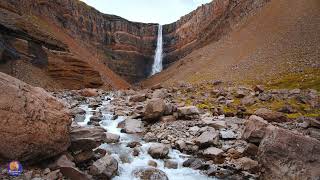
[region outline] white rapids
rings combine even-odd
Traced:
[[[153,63],[151,75],[153,75],[162,71],[163,67],[162,63],[163,55],[163,46],[162,25],[159,25],[158,31],[157,46],[155,53],[154,60],[154,65]]]
[[[165,172],[169,179],[170,180],[215,180],[216,178],[209,177],[201,174],[200,171],[191,169],[192,168],[185,168],[181,164],[191,156],[184,154],[177,150],[171,149],[169,153],[169,156],[173,161],[178,162],[178,169],[169,169],[164,167],[164,160],[154,159],[147,153],[148,149],[152,143],[148,143],[143,141],[139,136],[130,134],[122,133],[120,128],[117,127],[120,122],[127,118],[123,116],[119,116],[116,120],[112,120],[113,114],[105,110],[108,105],[110,105],[110,100],[105,100],[101,106],[95,110],[88,108],[88,105],[83,105],[79,106],[86,111],[86,116],[85,121],[77,124],[83,126],[87,126],[87,124],[94,111],[101,109],[104,119],[100,122],[100,126],[104,128],[111,133],[120,135],[120,142],[116,144],[103,144],[99,147],[107,150],[112,153],[112,156],[118,160],[119,164],[118,176],[117,176],[112,179],[117,180],[126,180],[137,179],[133,176],[132,172],[136,169],[144,167],[148,167],[148,161],[151,160],[157,162],[158,166],[157,168]],[[141,143],[140,152],[139,156],[133,156],[132,153],[133,150],[127,146],[128,142],[137,141]],[[123,156],[129,160],[126,162],[122,162]],[[110,99],[110,97],[106,97],[105,99]]]

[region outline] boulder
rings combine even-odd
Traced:
[[[144,129],[144,126],[141,120],[133,119],[125,119],[127,120],[123,121],[123,125],[122,130],[123,132],[129,134],[142,133]]]
[[[64,104],[44,90],[45,89],[33,87],[21,81],[3,73],[0,73],[0,137],[0,159],[4,159],[11,160],[15,159],[21,161],[38,161],[58,155],[67,150],[70,145],[70,141],[69,128],[71,124],[71,114]]]
[[[147,121],[152,121],[157,120],[164,114],[166,105],[165,106],[165,102],[161,99],[157,98],[156,99],[152,99],[148,101],[146,106],[145,109],[144,113],[144,117],[143,119]]]
[[[84,114],[76,114],[74,117],[74,121],[77,122],[84,122],[86,118],[86,115]]]
[[[186,141],[181,140],[177,140],[175,143],[175,147],[179,150],[182,151],[187,148],[185,147],[187,146],[185,142]]]
[[[253,89],[256,93],[257,92],[261,93],[264,92],[265,89],[263,85],[257,85],[256,86],[255,85]]]
[[[83,89],[79,91],[80,95],[87,97],[94,97],[99,95],[99,93],[97,89],[85,88],[87,89]]]
[[[77,165],[80,164],[85,163],[93,159],[94,157],[95,156],[93,151],[81,151],[73,155],[74,159],[74,161]]]
[[[137,147],[136,146],[133,150],[132,155],[135,156],[139,156],[140,152],[140,149]]]
[[[53,169],[59,169],[62,174],[69,179],[74,180],[89,180],[89,179],[86,174],[81,171],[75,167],[75,164],[65,155],[61,155],[63,156],[60,156],[52,166],[53,166]]]
[[[118,169],[118,163],[116,159],[108,155],[94,162],[89,168],[89,173],[98,179],[110,179],[116,175],[117,175]]]
[[[146,100],[146,94],[142,93],[138,94],[135,95],[131,96],[130,95],[129,101],[134,102],[142,102]]]
[[[102,143],[106,141],[106,136],[105,131],[103,128],[99,127],[79,127],[72,129],[70,134],[71,136],[71,145],[69,149],[72,151],[80,151],[78,150],[88,151],[93,149],[97,147]]]
[[[217,144],[217,143],[219,139],[219,132],[214,130],[215,129],[210,129],[210,130],[203,132],[200,136],[195,139],[195,143],[201,148],[205,148],[215,144]]]
[[[174,116],[170,115],[171,116],[162,116],[160,119],[161,122],[171,122],[176,121],[176,118]]]
[[[269,122],[280,122],[278,123],[286,122],[287,120],[287,116],[284,114],[280,112],[273,111],[265,108],[261,108],[257,110],[254,113],[254,115],[261,117],[265,120]]]
[[[197,170],[197,169],[201,169],[201,168],[203,165],[203,161],[199,159],[195,158],[191,158],[183,162],[183,167],[187,167]]]
[[[165,108],[164,116],[165,115],[171,115],[175,112],[177,111],[177,107],[171,103],[166,103]]]
[[[148,165],[153,167],[157,167],[157,162],[153,161],[154,160],[149,160],[148,163]]]
[[[149,167],[147,168],[140,168],[133,171],[133,175],[141,180],[169,180],[169,179],[165,173],[165,172],[162,171],[158,169]]]
[[[248,94],[243,90],[240,89],[236,91],[235,97],[238,98],[242,98],[246,96]]]
[[[207,175],[210,176],[214,176],[216,178],[223,179],[227,179],[231,177],[234,173],[232,170],[221,168],[214,165],[212,165],[207,171]]]
[[[242,134],[242,139],[254,144],[259,144],[264,136],[265,135],[266,127],[268,126],[268,122],[263,119],[263,118],[253,115],[251,116],[250,116],[249,120],[246,120]]]
[[[118,143],[120,139],[120,136],[116,134],[108,133],[109,132],[105,133],[106,135],[105,141],[103,142],[108,143]]]
[[[218,148],[212,147],[208,147],[210,148],[205,149],[202,153],[203,156],[207,158],[209,158],[213,160],[218,160],[216,159],[222,158],[224,151]]]
[[[169,152],[169,148],[165,145],[160,143],[154,143],[156,144],[152,144],[148,150],[148,154],[150,154],[153,158],[157,159],[161,159],[166,158]]]
[[[247,157],[243,157],[235,160],[232,160],[231,163],[234,164],[236,169],[241,170],[247,171],[251,170],[249,171],[257,170],[258,166],[258,162]]]
[[[256,100],[254,96],[250,95],[247,96],[242,99],[241,99],[240,103],[245,106],[250,106],[254,104],[255,104]]]
[[[142,144],[140,142],[134,141],[129,143],[128,142],[127,147],[133,148],[142,146]]]
[[[167,96],[168,98],[168,93],[166,89],[158,89],[154,91],[152,95],[152,98],[156,98],[165,99]]]
[[[150,90],[154,90],[163,88],[164,87],[160,84],[156,84],[150,88],[152,89]]]
[[[277,128],[273,126],[269,126],[267,129],[266,134],[259,147],[258,155],[259,163],[263,165],[264,171],[261,178],[266,179],[316,179],[320,177],[320,173],[319,169],[320,165],[320,141],[300,134],[295,134],[286,129]]]
[[[178,116],[182,118],[190,119],[194,117],[198,117],[199,115],[199,111],[197,107],[195,106],[187,106],[185,107],[180,107],[177,109],[178,113]]]
[[[256,157],[258,150],[258,146],[254,145],[256,144],[248,143],[245,148],[243,153],[245,156]]]
[[[305,127],[314,127],[320,129],[320,120],[315,118],[307,117],[306,118],[302,118],[303,122]]]
[[[222,129],[227,128],[226,122],[221,120],[217,121],[214,121],[212,118],[208,117],[207,118],[203,118],[202,120],[205,124],[206,125],[212,127],[216,129]]]
[[[307,131],[309,136],[319,140],[320,142],[320,129],[316,128],[308,128],[308,130]]]
[[[43,179],[48,180],[58,180],[60,175],[61,176],[62,176],[60,172],[60,170],[54,170],[56,171],[52,171],[45,175]],[[31,179],[31,177],[27,178],[25,179]]]
[[[235,139],[237,138],[237,135],[231,130],[221,130],[220,133],[221,138],[226,140]]]
[[[169,169],[177,169],[178,167],[178,163],[172,160],[165,160],[164,164],[164,168],[165,167]]]

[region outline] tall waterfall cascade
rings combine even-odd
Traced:
[[[155,53],[154,60],[154,65],[153,63],[151,75],[153,75],[162,71],[163,67],[162,68],[163,50],[163,44],[162,29],[162,25],[159,25],[158,31],[157,46]]]

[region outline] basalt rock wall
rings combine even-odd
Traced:
[[[184,16],[176,22],[163,26],[164,32],[163,31],[164,39],[164,66],[166,67],[172,63],[182,58],[194,50],[214,41],[218,41],[222,37],[232,30],[232,27],[236,25],[240,20],[253,13],[261,7],[265,5],[269,0],[213,0],[212,2],[201,6],[194,11]]]
[[[36,82],[27,82],[40,87],[56,84],[55,87],[70,88],[99,87],[107,82],[108,86],[115,86],[114,78],[119,79],[117,75],[131,83],[135,83],[148,77],[153,63],[153,58],[156,47],[158,25],[132,22],[117,16],[104,14],[78,0],[4,0],[0,2],[1,20],[1,52],[1,59],[0,70],[25,81],[36,78]],[[261,7],[269,0],[216,0],[200,7],[172,24],[164,25],[163,29],[164,53],[164,67],[168,67],[172,63],[180,59],[193,51],[213,41],[217,41],[233,29],[231,28],[245,17]],[[100,67],[110,68],[116,75],[105,75],[107,70]],[[24,61],[18,61],[11,63],[13,59],[20,59],[24,56]],[[33,69],[22,73],[25,66]],[[93,62],[91,55],[97,57],[98,62]],[[84,57],[83,50],[90,52]],[[38,83],[45,79],[46,83]],[[66,33],[68,37],[60,35]],[[17,63],[21,65],[16,67]]]
[[[149,75],[153,60],[154,49],[156,48],[157,24],[150,24],[131,22],[118,16],[103,14],[80,1],[76,0],[17,0],[13,1],[9,0],[1,1],[1,8],[15,13],[24,17],[29,16],[32,20],[40,17],[52,22],[66,32],[73,38],[81,41],[81,45],[88,49],[94,54],[100,57],[101,61],[112,70],[129,82],[135,82],[145,78]]]

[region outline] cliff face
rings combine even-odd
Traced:
[[[98,87],[107,82],[110,86],[114,86],[117,82],[111,82],[110,76],[104,74],[102,66],[106,66],[129,82],[135,82],[145,78],[149,75],[153,61],[153,55],[156,45],[157,25],[131,22],[117,16],[103,14],[81,2],[77,0],[18,0],[16,1],[6,0],[0,2],[1,18],[1,35],[6,39],[12,39],[25,40],[26,46],[30,50],[32,45],[45,50],[41,50],[43,55],[48,58],[36,58],[48,61],[41,66],[50,80],[59,78],[64,82],[66,79],[89,83],[82,86],[89,87]],[[1,70],[13,75],[19,76],[13,73],[14,69],[8,69],[8,62],[12,59],[8,58],[6,53],[1,59],[3,65],[0,66]],[[30,51],[26,52],[22,52],[9,41],[3,40],[7,47],[11,47],[18,57],[22,54],[33,55]],[[91,58],[84,55],[80,50],[88,51],[87,55],[95,58],[97,62],[92,62]],[[28,65],[35,66],[35,60],[24,60]],[[48,50],[60,51],[48,54]],[[57,61],[49,61],[51,56]],[[118,75],[108,71],[113,77]],[[88,76],[91,80],[84,79]],[[77,66],[76,70],[72,66]],[[79,84],[76,88],[81,88]],[[9,22],[14,20],[16,23]],[[18,28],[19,32],[15,32]]]
[[[65,30],[74,37],[81,40],[90,50],[97,53],[112,70],[130,82],[135,82],[147,77],[153,62],[153,55],[156,44],[157,25],[131,22],[117,16],[104,14],[88,6],[84,3],[77,0],[60,0],[54,1],[22,0],[24,5],[22,6],[21,11],[25,9],[31,9],[33,14],[40,16],[44,15]]]
[[[204,46],[211,42],[216,41],[231,31],[233,25],[234,25],[249,14],[263,6],[264,4],[270,0],[213,0],[212,2],[201,6],[196,10],[185,16],[176,22],[164,26],[164,51],[166,54],[164,60],[164,64],[166,67],[170,64],[182,58],[194,50]]]
[[[99,87],[104,85],[116,88],[126,88],[130,85],[124,81],[135,83],[148,77],[153,63],[154,52],[156,48],[157,32],[158,25],[132,22],[126,20],[120,17],[101,13],[80,1],[75,0],[4,0],[0,2],[1,19],[0,24],[1,56],[0,71],[5,72],[37,86],[67,88]],[[262,6],[269,0],[215,0],[210,3],[202,6],[174,23],[163,26],[164,52],[164,67],[168,67],[171,63],[176,61],[195,50],[213,41],[217,41],[224,35],[228,33],[237,22],[248,14]]]

